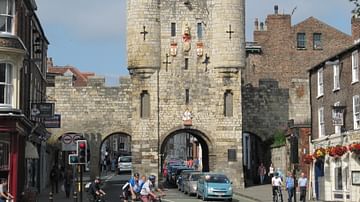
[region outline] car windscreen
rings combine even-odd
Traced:
[[[230,183],[229,179],[226,176],[222,175],[209,175],[205,177],[206,182],[211,183]]]
[[[198,174],[194,175],[191,175],[190,180],[192,181],[196,181],[200,179],[201,175],[202,174]]]
[[[131,157],[121,157],[120,160],[120,162],[131,162]]]

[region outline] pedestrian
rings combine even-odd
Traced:
[[[263,184],[264,182],[265,175],[266,173],[266,169],[264,165],[262,164],[264,163],[261,163],[258,169],[258,173],[260,177],[260,184]]]
[[[50,176],[51,186],[52,193],[56,193],[54,192],[58,193],[58,187],[59,173],[57,167],[57,165],[54,165],[51,170],[50,172]]]
[[[116,160],[115,156],[114,156],[111,161],[111,171],[114,172],[115,172],[116,164]]]
[[[274,174],[274,167],[272,163],[271,163],[269,168],[269,172],[268,175],[270,178],[271,180],[273,178]]]
[[[1,182],[0,187],[0,202],[4,202],[10,200],[14,198],[8,191],[8,183],[7,179],[3,179]]]
[[[199,164],[199,160],[197,157],[194,162],[194,169],[197,170],[198,170]]]
[[[64,184],[64,189],[66,194],[66,198],[70,198],[70,194],[72,190],[73,182],[73,173],[71,168],[70,167],[65,171]]]
[[[304,202],[306,201],[306,197],[307,183],[307,177],[306,179],[305,175],[303,171],[301,174],[301,176],[298,180],[298,185],[300,189],[300,201]]]
[[[293,176],[291,172],[288,172],[288,176],[286,178],[286,187],[288,194],[288,202],[291,202],[294,195],[295,188],[293,187],[295,187],[294,184],[294,180]]]

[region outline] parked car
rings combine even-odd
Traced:
[[[132,157],[130,156],[119,156],[118,161],[118,173],[120,174],[122,172],[131,172],[132,170]]]
[[[185,194],[194,195],[196,195],[197,189],[197,183],[200,178],[202,174],[200,171],[192,171],[194,172],[190,172],[188,177],[183,179],[183,190]]]
[[[180,174],[177,178],[177,183],[176,181],[178,189],[178,190],[183,192],[184,190],[184,181],[187,180],[190,174],[190,173],[194,172],[198,172],[200,171],[196,171],[192,169],[187,170],[186,168],[184,171],[183,169],[180,173]]]
[[[173,167],[175,168],[171,171],[170,178],[170,183],[175,184],[173,185],[177,185],[178,178],[180,175],[180,173],[184,170],[195,170],[192,168],[190,168],[186,166],[176,166],[178,167]]]
[[[197,198],[202,198],[203,201],[210,199],[222,199],[230,201],[232,201],[233,194],[232,183],[225,174],[217,173],[204,173],[200,178],[197,183]]]

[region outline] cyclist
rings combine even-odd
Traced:
[[[132,176],[127,184],[128,185],[124,188],[123,189],[124,202],[128,202],[128,201],[131,196],[131,200],[134,201],[135,201],[136,197],[136,190],[138,189],[139,185],[139,173],[134,173],[134,175]]]
[[[275,202],[275,197],[277,193],[276,194],[277,190],[280,194],[281,202],[283,202],[283,198],[281,190],[282,182],[281,178],[279,177],[279,173],[277,172],[275,172],[275,174],[273,178],[272,179],[272,185],[273,197],[273,201]]]
[[[100,187],[100,185],[101,181],[99,177],[96,177],[94,181],[91,184],[89,188],[90,192],[90,193],[93,197],[94,202],[95,201],[98,200],[98,199],[106,194]]]
[[[147,180],[142,187],[141,191],[140,192],[140,197],[143,202],[151,202],[159,198],[155,193],[155,191],[161,192],[160,193],[161,196],[165,195],[163,191],[160,189],[155,187],[155,184],[156,178],[154,175],[150,175]]]

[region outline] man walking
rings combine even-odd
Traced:
[[[298,180],[298,184],[300,188],[300,201],[304,202],[306,201],[306,197],[307,183],[307,177],[306,179],[305,175],[303,171],[301,174],[301,176]]]
[[[266,169],[264,165],[262,164],[264,163],[261,163],[258,169],[258,173],[260,177],[260,184],[263,184],[264,182],[264,178],[266,173]]]
[[[286,188],[288,192],[288,202],[291,202],[294,195],[294,179],[291,172],[288,172],[288,175],[286,179]]]

